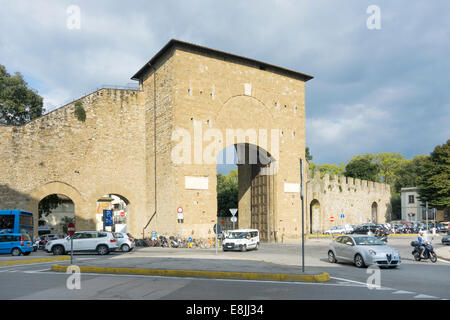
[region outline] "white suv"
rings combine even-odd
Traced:
[[[110,232],[96,231],[84,231],[80,232],[76,232],[73,236],[73,251],[97,251],[101,255],[107,254],[111,251],[115,251],[118,247],[117,240],[114,233]],[[51,252],[55,255],[62,255],[71,251],[71,242],[70,235],[62,239],[53,240],[46,243],[45,247],[45,251],[49,253]]]

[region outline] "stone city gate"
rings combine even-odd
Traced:
[[[217,222],[217,176],[216,157],[219,152],[229,146],[245,146],[246,158],[256,152],[256,162],[238,162],[239,190],[239,228],[260,228],[262,239],[272,241],[293,241],[299,239],[301,227],[301,209],[299,177],[299,159],[305,157],[305,84],[312,76],[251,59],[172,39],[131,78],[139,83],[138,89],[100,89],[28,123],[18,127],[0,126],[0,209],[23,208],[33,211],[37,220],[37,203],[50,192],[64,194],[74,202],[77,230],[98,229],[96,202],[105,195],[115,194],[127,199],[127,206],[131,208],[126,230],[136,237],[150,236],[153,231],[167,235],[177,235],[180,229],[183,237],[208,238],[213,236],[212,226]],[[184,220],[179,229],[176,210],[180,205],[184,210]],[[75,114],[76,105],[85,109],[86,119],[79,119]]]

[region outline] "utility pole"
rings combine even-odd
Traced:
[[[302,272],[305,272],[304,253],[304,244],[305,240],[304,231],[304,206],[303,187],[303,161],[300,157],[300,191],[302,214],[302,219],[301,217],[302,225]]]

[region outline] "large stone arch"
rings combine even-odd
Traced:
[[[34,216],[34,220],[35,234],[37,234],[38,223],[37,222],[39,219],[38,214],[38,210],[39,202],[43,199],[49,195],[54,194],[60,194],[64,195],[68,197],[73,201],[74,205],[74,211],[76,227],[78,229],[84,229],[89,227],[90,223],[89,218],[84,209],[85,207],[85,202],[80,192],[74,187],[67,183],[59,181],[53,181],[42,185],[36,188],[30,192],[30,200],[28,201],[27,208],[28,211],[33,212]]]

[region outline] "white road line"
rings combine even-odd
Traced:
[[[437,259],[438,261],[443,262],[449,264],[450,264],[450,262],[445,260],[439,259]]]
[[[413,297],[416,299],[439,299],[438,297],[432,296],[421,294],[418,295]]]
[[[402,290],[398,290],[398,291],[391,293],[394,294],[417,294],[414,292],[406,291]]]

